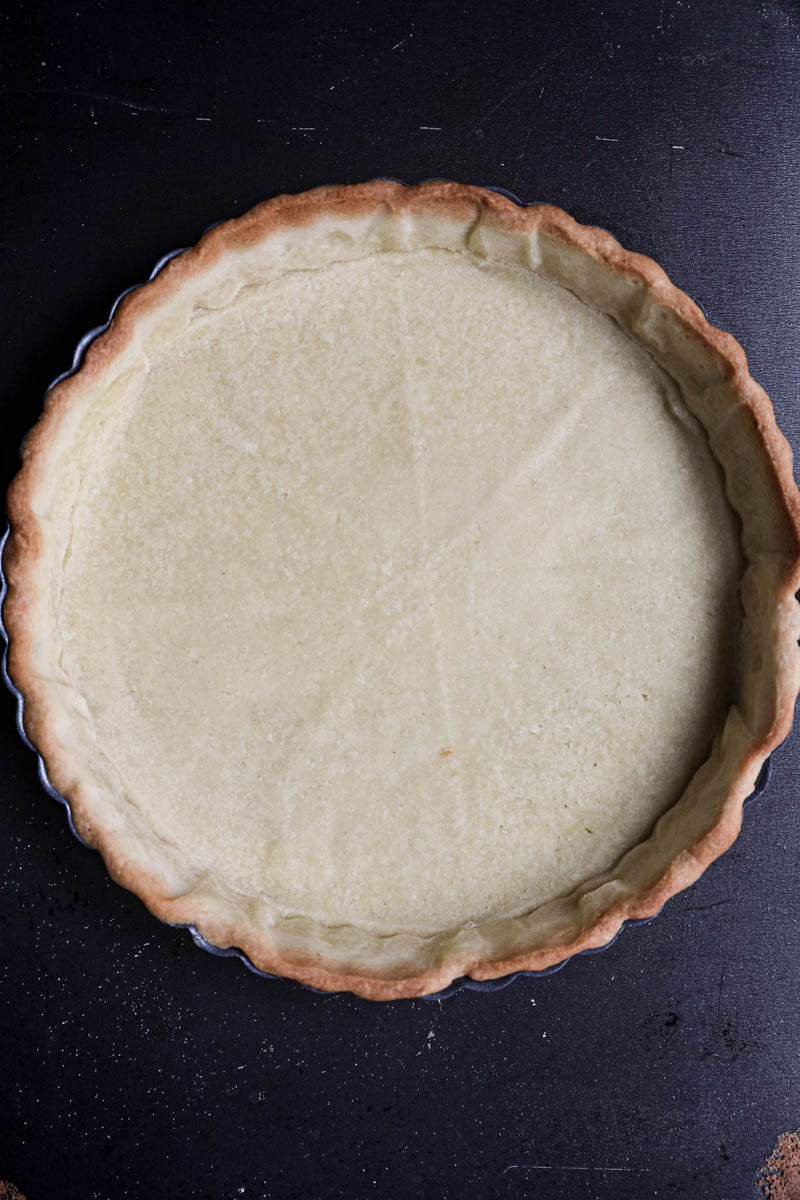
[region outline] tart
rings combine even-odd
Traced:
[[[276,198],[213,230],[122,301],[76,372],[52,388],[8,496],[11,531],[4,558],[10,679],[24,696],[24,726],[83,838],[101,851],[110,873],[166,922],[189,924],[214,946],[239,948],[259,970],[381,999],[432,993],[464,974],[482,980],[553,965],[578,951],[607,943],[626,919],[651,916],[732,843],[761,765],[789,731],[799,682],[800,505],[787,445],[735,339],[714,328],[656,264],[550,206],[521,207],[493,192],[441,181],[412,187],[384,181]]]

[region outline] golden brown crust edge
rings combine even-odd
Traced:
[[[68,800],[77,832],[100,852],[113,879],[139,896],[156,916],[169,923],[192,925],[212,945],[239,947],[259,970],[289,977],[322,990],[348,990],[366,998],[388,1000],[437,992],[462,974],[485,980],[522,970],[542,970],[611,940],[625,921],[653,916],[667,900],[689,885],[736,840],[741,824],[742,805],[758,767],[789,733],[799,685],[793,623],[778,632],[781,665],[774,681],[774,703],[767,729],[743,761],[714,825],[678,855],[654,886],[613,903],[567,940],[502,958],[482,955],[451,955],[435,966],[397,978],[330,965],[320,959],[280,951],[265,937],[209,911],[199,912],[196,898],[166,897],[157,878],[134,865],[115,837],[95,827],[80,786],[49,722],[48,687],[38,676],[33,663],[34,613],[38,592],[37,569],[44,539],[31,502],[56,432],[81,389],[127,346],[140,319],[193,276],[232,250],[245,248],[281,229],[306,226],[332,212],[355,218],[382,208],[403,214],[429,213],[447,219],[487,221],[506,231],[528,234],[538,230],[613,271],[637,280],[662,307],[669,309],[724,374],[738,401],[749,411],[785,521],[787,546],[780,584],[779,604],[791,604],[800,585],[800,496],[792,474],[792,451],[776,424],[770,400],[750,376],[744,351],[732,336],[711,326],[697,305],[670,282],[663,270],[647,257],[624,250],[608,232],[579,224],[561,210],[544,204],[523,208],[495,192],[458,183],[434,182],[411,186],[381,180],[359,185],[320,188],[295,196],[280,196],[259,205],[241,217],[214,227],[191,249],[171,260],[152,281],[123,298],[107,330],[90,345],[78,372],[49,390],[43,414],[25,441],[22,467],[7,493],[10,531],[2,563],[9,588],[2,613],[9,640],[8,673],[25,700],[24,730],[43,758],[51,784]]]

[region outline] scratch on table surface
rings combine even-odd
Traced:
[[[503,1170],[502,1175],[513,1169],[526,1170],[588,1172],[610,1173],[614,1172],[644,1174],[651,1174],[651,1169],[614,1166],[574,1165],[552,1164],[511,1164]]]
[[[37,89],[22,91],[8,89],[0,91],[0,96],[16,96],[33,97],[37,96],[74,97],[100,102],[122,107],[135,112],[147,112],[162,115],[189,115],[176,108],[151,105],[130,101],[116,95],[95,93],[76,89]]]
[[[528,151],[532,133],[534,120],[532,116],[527,123],[525,141],[517,157],[517,161],[520,161]],[[536,104],[540,103],[547,85],[543,84],[539,91]]]
[[[419,127],[420,130],[429,131],[441,131],[442,127],[434,126],[429,126],[425,125]]]
[[[720,977],[718,988],[718,1000],[715,1025],[715,1031],[719,1032],[720,1022],[721,1007],[725,969],[723,968]]]
[[[493,1179],[482,1168],[475,1156],[473,1149],[468,1140],[464,1136],[457,1122],[452,1121],[450,1127],[464,1148],[468,1159],[475,1170],[483,1173],[483,1178],[482,1182],[492,1196],[498,1197],[498,1193]],[[484,1195],[487,1194],[484,1190]]]
[[[779,1074],[793,1087],[800,1090],[800,1081],[787,1072],[781,1064],[766,1047],[762,1043],[759,1047],[764,1054],[773,1065]]]
[[[688,906],[682,910],[685,913],[697,913],[706,911],[737,902],[738,897],[732,897],[701,906]]]
[[[619,138],[605,137],[595,135],[595,140],[600,142],[617,143],[621,140]]]
[[[569,45],[563,47],[536,67],[527,77],[508,91],[492,108],[488,110],[468,133],[474,134],[514,95],[527,85],[538,75],[566,53],[570,49]]]
[[[391,47],[391,51],[395,51],[400,48],[408,42],[414,34],[408,34],[407,36],[399,41]]]

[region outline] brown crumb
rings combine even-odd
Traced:
[[[25,1198],[19,1190],[11,1183],[0,1180],[0,1200],[25,1200]]]
[[[776,1146],[756,1175],[756,1182],[767,1200],[800,1200],[800,1128],[796,1132],[779,1134]]]
[[[448,747],[444,747],[440,752],[440,757],[447,757],[453,753],[452,748]]]

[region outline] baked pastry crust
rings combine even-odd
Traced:
[[[166,922],[193,925],[210,944],[239,947],[258,969],[326,989],[347,989],[369,998],[386,999],[436,992],[461,974],[488,980],[514,971],[547,968],[578,952],[608,943],[626,920],[650,917],[733,843],[740,827],[742,806],[766,757],[788,735],[800,681],[798,588],[800,584],[800,498],[792,474],[791,450],[776,425],[770,400],[749,374],[743,350],[731,336],[711,326],[697,306],[648,258],[625,251],[607,232],[579,225],[562,211],[545,205],[522,208],[496,193],[455,183],[433,182],[412,187],[380,180],[359,186],[323,188],[266,202],[240,218],[215,227],[192,249],[171,260],[151,282],[123,298],[107,331],[89,346],[80,370],[50,390],[42,417],[25,442],[22,469],[8,492],[11,531],[3,558],[8,587],[3,616],[9,638],[8,675],[25,698],[24,729],[44,760],[51,784],[68,800],[77,832],[101,852],[112,876]],[[611,877],[591,880],[536,913],[424,937],[408,934],[364,937],[356,928],[339,929],[331,941],[315,922],[294,918],[271,924],[257,908],[221,890],[209,874],[183,877],[174,860],[165,865],[156,837],[135,829],[127,812],[110,816],[86,779],[64,718],[64,686],[48,668],[42,652],[48,636],[48,522],[42,517],[52,465],[68,444],[71,417],[89,390],[125,359],[141,329],[187,286],[209,277],[228,259],[289,231],[324,228],[351,230],[380,249],[401,250],[429,245],[469,251],[480,258],[518,261],[614,317],[678,383],[688,407],[706,428],[713,453],[725,470],[727,497],[742,521],[742,544],[746,561],[740,691],[720,738],[680,801],[660,820],[650,838],[624,855]]]

